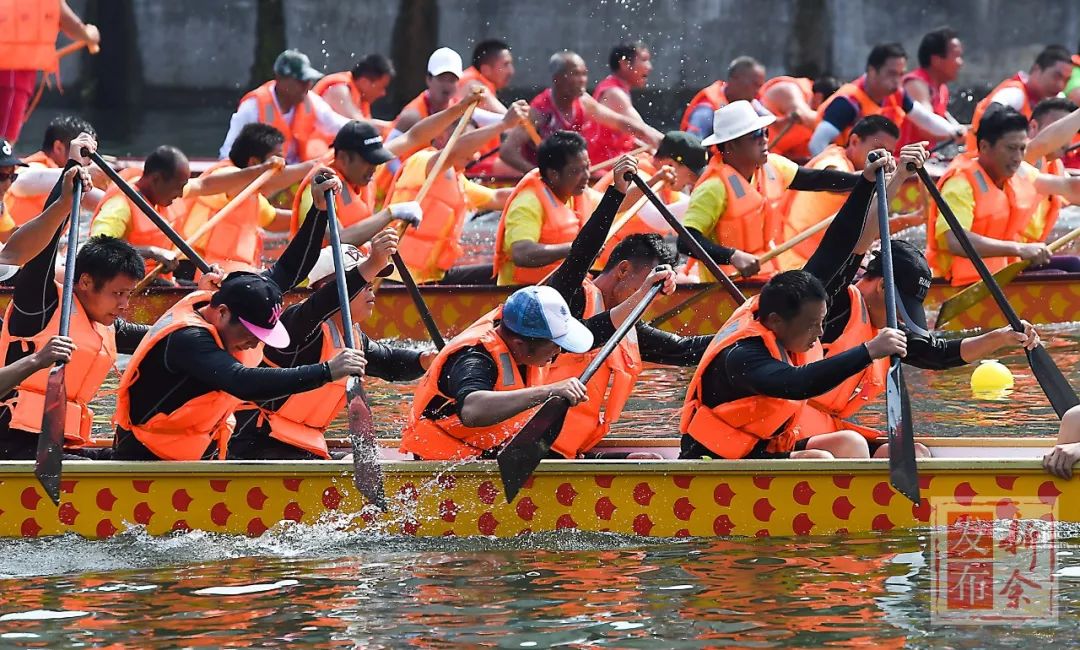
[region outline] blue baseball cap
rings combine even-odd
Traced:
[[[531,286],[515,291],[507,300],[502,311],[502,323],[511,331],[521,336],[551,340],[565,350],[574,353],[584,353],[591,349],[593,344],[593,334],[585,325],[571,316],[570,311],[562,295],[550,286]]]

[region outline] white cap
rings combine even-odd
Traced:
[[[749,101],[739,100],[730,103],[716,110],[713,117],[713,133],[702,140],[701,145],[706,146],[724,143],[751,133],[772,124],[777,119],[772,115],[762,116],[757,113]]]
[[[515,291],[507,300],[502,309],[502,324],[516,334],[527,337],[551,340],[565,350],[574,353],[584,353],[591,349],[594,337],[592,333],[583,323],[572,317],[564,298],[556,289],[545,285],[526,287]]]
[[[448,72],[452,73],[460,79],[463,75],[463,68],[461,56],[454,50],[446,47],[442,47],[434,51],[429,58],[427,69],[427,73],[432,76],[436,76]]]
[[[328,246],[322,249],[317,260],[307,277],[309,287],[335,273],[335,266],[331,247]],[[343,244],[341,248],[343,257],[344,268],[346,272],[353,269],[366,259],[354,245]]]

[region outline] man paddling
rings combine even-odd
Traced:
[[[351,70],[326,75],[317,81],[312,89],[315,94],[323,98],[334,111],[351,120],[365,120],[370,122],[382,131],[387,131],[392,123],[372,118],[371,105],[386,95],[388,87],[396,73],[392,63],[387,57],[374,52],[358,60]],[[331,134],[328,141],[333,139]]]
[[[692,98],[684,112],[679,129],[705,139],[713,134],[713,116],[716,111],[732,102],[741,101],[750,102],[756,112],[762,116],[770,114],[757,100],[760,91],[766,80],[765,67],[753,57],[741,56],[733,60],[728,67],[726,80],[718,80],[700,91]]]
[[[507,87],[515,74],[514,60],[510,47],[506,42],[496,39],[489,39],[478,42],[472,53],[472,65],[465,69],[459,81],[454,101],[462,101],[477,89],[482,89],[483,95],[478,105],[478,110],[488,111],[494,115],[504,115],[508,109],[497,97],[497,93]],[[498,157],[502,139],[497,136],[490,139],[478,152],[478,158],[470,163],[468,169],[473,176],[516,176],[518,171],[506,164]],[[490,118],[483,120],[487,125],[491,126]]]
[[[621,44],[613,48],[609,56],[610,74],[598,83],[593,92],[593,98],[602,105],[619,114],[638,121],[644,121],[632,102],[631,92],[645,88],[652,69],[651,54],[644,42]],[[637,145],[635,138],[623,131],[614,129],[594,120],[587,125],[583,134],[589,144],[590,160],[606,161],[633,150]]]
[[[955,81],[964,64],[963,58],[963,47],[956,31],[948,27],[943,27],[924,34],[918,48],[917,55],[919,67],[903,76],[901,82],[903,91],[915,102],[953,123],[958,124],[948,111],[949,97],[948,83]],[[904,120],[898,146],[925,141],[933,141],[932,134],[919,127],[914,120]]]
[[[283,311],[282,290],[291,290],[307,276],[317,259],[327,224],[324,191],[341,191],[341,182],[324,168],[325,180],[317,185],[311,214],[273,267],[261,273],[235,272],[226,276],[216,291],[195,291],[179,301],[156,322],[136,349],[121,379],[115,415],[114,458],[125,460],[197,460],[207,457],[224,458],[234,424],[233,411],[244,401],[263,401],[313,389],[364,370],[362,352],[343,349],[330,361],[289,368],[261,368],[262,346],[286,347],[290,336],[278,319]]]
[[[408,103],[399,113],[393,124],[389,139],[405,132],[422,119],[448,108],[458,89],[458,84],[464,73],[461,56],[451,48],[443,47],[437,49],[430,55],[427,66],[426,89]]]
[[[821,104],[840,87],[835,77],[825,75],[815,80],[785,76],[774,77],[765,82],[759,92],[760,103],[771,113],[777,117],[776,134],[771,136],[770,151],[800,162],[811,159],[809,143],[819,119],[817,111]]]

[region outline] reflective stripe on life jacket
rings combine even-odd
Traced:
[[[998,188],[979,164],[976,156],[965,154],[954,159],[938,182],[938,187],[943,188],[950,179],[960,174],[971,187],[975,201],[974,219],[969,232],[1000,240],[1018,241],[1042,197],[1035,191],[1034,184],[1020,171],[1007,180],[1003,188]],[[964,257],[954,256],[937,241],[945,233],[937,231],[938,209],[932,201],[928,210],[927,233],[927,260],[936,277],[946,277],[955,286],[967,285],[979,279],[979,275],[971,261]],[[984,257],[983,261],[992,274],[1019,259],[1014,257]]]
[[[73,299],[69,335],[75,343],[75,349],[65,371],[66,400],[64,432],[65,446],[78,447],[89,443],[94,412],[88,406],[98,392],[117,359],[114,327],[90,321],[78,299]],[[45,396],[50,369],[43,369],[35,372],[21,382],[16,388],[16,393],[7,404],[11,410],[10,428],[40,434],[45,403]],[[46,326],[37,334],[27,337],[13,336],[8,327],[14,307],[13,301],[7,308],[0,336],[0,349],[10,359],[12,346],[20,346],[24,354],[43,349],[51,338],[59,334],[60,307],[56,308]],[[57,282],[57,290],[62,293],[62,287]]]
[[[511,262],[510,248],[505,242],[506,216],[515,198],[521,193],[526,191],[534,193],[539,199],[543,210],[543,222],[538,243],[552,245],[572,242],[595,207],[587,191],[571,199],[572,208],[568,207],[557,199],[541,178],[539,170],[535,169],[526,174],[517,185],[507,200],[501,216],[496,234],[494,264],[495,273],[498,274],[503,265]],[[514,266],[513,279],[515,284],[527,285],[536,284],[545,278],[561,262],[554,262],[543,267],[527,268]]]
[[[809,143],[817,122],[808,125],[796,120],[789,128],[786,123],[778,127],[774,125],[771,129],[777,133],[770,136],[779,135],[781,130],[787,129],[778,139],[769,143],[769,152],[802,161],[810,158]],[[766,81],[759,90],[758,96],[762,105],[777,117],[778,121],[787,117],[784,113],[769,96],[769,90],[780,84],[791,83],[799,88],[808,106],[813,100],[813,81],[807,78],[784,76],[778,76]]]
[[[717,333],[704,354],[690,383],[681,413],[680,431],[688,435],[722,458],[737,459],[746,457],[762,439],[770,441],[767,450],[771,452],[789,452],[800,436],[796,418],[805,405],[805,400],[793,400],[756,395],[741,398],[709,408],[703,402],[702,379],[711,363],[726,349],[740,340],[757,337],[761,338],[772,357],[795,366],[799,366],[822,359],[821,345],[816,342],[808,353],[794,354],[780,348],[774,334],[754,318],[759,296],[754,296],[738,308],[722,329]]]
[[[454,400],[440,392],[438,382],[443,367],[449,357],[455,352],[469,346],[482,345],[495,362],[499,373],[494,390],[499,391],[518,390],[546,383],[546,368],[529,367],[526,378],[521,376],[518,366],[505,343],[498,334],[496,326],[491,322],[489,314],[452,340],[440,351],[423,377],[419,380],[406,426],[402,432],[401,452],[412,453],[425,460],[461,460],[479,457],[483,452],[497,447],[511,438],[527,423],[535,410],[529,409],[501,422],[486,427],[466,427],[455,412]],[[448,401],[441,409],[447,416],[432,420],[423,413],[437,395]]]
[[[243,268],[256,268],[261,264],[262,250],[262,239],[260,233],[260,196],[257,192],[246,200],[198,241],[192,243],[193,248],[211,265],[217,264],[227,271]],[[200,196],[179,200],[184,216],[185,240],[207,221],[219,212],[219,205],[229,202],[222,195]],[[230,171],[237,169],[230,160],[226,159],[213,164],[202,175],[208,176],[219,170]]]
[[[727,83],[722,80],[717,80],[694,95],[684,112],[680,124],[680,131],[689,131],[691,116],[700,105],[707,105],[714,111],[720,108],[728,103],[724,89]]]
[[[976,105],[969,128],[965,137],[965,150],[970,155],[978,154],[977,131],[982,117],[992,102],[992,98],[1000,91],[1009,88],[1015,88],[1022,91],[1024,99],[1022,106],[1017,110],[1030,120],[1035,102],[1028,90],[1026,82],[1026,75],[1019,73],[1001,82]]]
[[[903,108],[904,93],[900,89],[885,98],[883,104],[877,104],[865,91],[866,76],[864,75],[854,81],[844,84],[818,108],[818,120],[822,119],[828,107],[835,101],[847,101],[856,109],[856,118],[832,141],[842,146],[846,146],[852,128],[861,118],[873,115],[881,115],[893,121],[898,127],[902,127],[906,114]]]
[[[273,91],[276,82],[271,80],[246,94],[241,100],[241,104],[249,99],[253,99],[257,102],[258,118],[259,123],[272,125],[285,136],[284,150],[288,159],[305,160],[310,159],[308,143],[317,130],[317,123],[310,91],[303,101],[294,107],[291,120],[287,122],[276,102]]]
[[[344,180],[344,175],[334,162],[328,166],[334,170],[342,181],[343,191],[335,194],[336,217],[341,230],[354,225],[370,217],[373,213],[370,183],[359,189]],[[292,213],[290,221],[290,236],[294,236],[299,230],[301,223],[301,217],[308,216],[300,214],[303,196],[318,171],[318,167],[314,167],[300,183],[293,200]]]
[[[59,68],[59,60],[56,50],[56,43],[59,33],[61,14],[61,0],[0,0],[0,50],[3,54],[2,67],[7,70],[38,70],[48,73],[56,73]]]
[[[788,189],[785,193],[781,209],[783,220],[784,241],[789,240],[805,230],[836,214],[846,201],[847,194],[824,192],[799,191]],[[845,148],[836,145],[830,145],[805,165],[809,168],[818,170],[831,168],[846,172],[854,172],[855,168],[847,156]],[[824,236],[824,232],[820,232],[799,244],[780,257],[780,265],[783,270],[802,268],[819,246]]]
[[[151,452],[163,460],[200,460],[215,440],[219,450],[219,458],[224,459],[235,422],[232,413],[243,401],[223,391],[215,390],[192,399],[170,413],[155,413],[146,423],[136,424],[131,421],[130,388],[139,379],[141,364],[152,349],[174,331],[188,327],[195,327],[207,330],[224,350],[224,345],[215,327],[204,319],[196,310],[210,302],[213,291],[196,291],[181,299],[160,318],[146,334],[134,352],[121,378],[114,418],[115,424],[129,431]],[[262,357],[262,344],[254,349],[229,353],[246,367],[257,367]]]

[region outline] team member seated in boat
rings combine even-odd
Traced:
[[[454,285],[490,284],[494,275],[491,264],[456,265],[464,252],[459,241],[469,211],[502,210],[512,190],[508,188],[491,189],[467,179],[464,174],[469,162],[494,138],[528,118],[528,104],[518,99],[497,124],[463,134],[449,153],[441,175],[430,188],[420,205],[425,219],[416,229],[408,233],[408,244],[401,249],[401,257],[417,283],[438,283]],[[394,204],[414,201],[426,180],[431,174],[440,152],[446,145],[450,132],[449,128],[428,148],[412,155],[399,171],[387,196],[387,201]]]
[[[227,158],[233,142],[246,124],[258,122],[272,125],[285,135],[285,159],[291,164],[320,155],[323,151],[309,151],[309,143],[318,132],[333,135],[350,120],[337,112],[312,90],[314,82],[322,78],[323,74],[311,67],[308,57],[297,49],[283,51],[276,59],[273,67],[275,78],[246,94],[230,120],[229,128],[219,152],[219,159]]]
[[[422,119],[448,108],[458,89],[458,84],[464,73],[460,54],[450,48],[443,47],[436,50],[430,55],[427,66],[426,89],[407,104],[400,112],[394,122],[390,138],[405,132]]]
[[[1002,82],[977,104],[965,142],[968,153],[977,152],[979,146],[976,140],[976,134],[984,116],[994,104],[1013,109],[1030,119],[1034,106],[1044,99],[1057,96],[1064,90],[1074,69],[1074,63],[1068,50],[1060,45],[1049,45],[1036,58],[1028,73],[1019,72]]]
[[[114,184],[106,192],[92,218],[90,229],[90,236],[107,236],[127,241],[144,257],[148,269],[155,263],[164,265],[168,272],[177,267],[177,257],[170,239]],[[176,229],[181,225],[182,211],[179,204],[174,202],[181,197],[190,178],[189,160],[183,152],[173,146],[161,145],[146,158],[141,171],[134,169],[121,175],[141,194],[154,210]]]
[[[916,103],[957,125],[958,123],[948,112],[949,96],[948,83],[955,81],[964,64],[962,45],[955,30],[948,27],[943,27],[924,34],[917,51],[919,67],[903,76],[901,82],[903,91]],[[905,120],[901,128],[900,147],[910,143],[935,140],[932,134],[921,128],[913,120]]]
[[[345,405],[347,378],[342,378],[316,389],[242,407],[236,414],[236,430],[229,443],[229,459],[324,459],[330,457],[324,435]],[[307,278],[314,291],[307,299],[286,309],[280,319],[290,336],[290,345],[280,348],[264,348],[264,365],[286,368],[329,361],[344,348],[344,342],[332,253],[327,247]],[[436,354],[371,341],[359,328],[372,312],[376,298],[370,282],[384,270],[392,253],[397,250],[397,235],[391,228],[378,234],[371,243],[372,255],[364,260],[356,247],[343,246],[355,340],[362,345],[365,376],[391,381],[411,381],[421,376]]]
[[[1040,172],[1023,161],[1028,139],[1028,119],[1008,106],[989,111],[981,120],[977,136],[979,147],[975,155],[968,154],[955,158],[938,183],[942,195],[991,272],[996,272],[1019,259],[1030,260],[1034,270],[1056,266],[1045,243],[1025,243],[1022,235],[1043,202],[1043,196],[1060,195],[1072,202],[1080,200],[1080,178],[1068,178]],[[946,278],[955,286],[967,285],[980,278],[935,205],[930,205],[927,228],[927,258],[935,275]],[[1058,260],[1066,271],[1074,263],[1070,260]]]
[[[42,212],[49,193],[59,177],[67,161],[69,143],[82,132],[97,137],[94,128],[82,118],[70,115],[59,115],[51,121],[45,131],[41,149],[22,160],[28,166],[20,172],[18,179],[3,196],[4,211],[13,221],[0,223],[0,240],[5,240],[10,235],[11,229],[22,225]],[[83,197],[83,206],[93,211],[100,201],[108,182],[102,171],[92,166],[90,172],[95,184]]]
[[[963,128],[934,113],[923,104],[915,102],[900,85],[908,62],[906,52],[898,42],[874,45],[868,57],[865,74],[854,81],[844,85],[818,108],[820,119],[809,144],[811,155],[819,155],[830,143],[845,145],[851,128],[862,116],[882,114],[902,128],[905,121],[909,120],[936,139],[961,137],[964,132]]]
[[[314,389],[347,376],[363,372],[363,352],[344,349],[328,362],[289,368],[259,368],[263,345],[286,347],[290,336],[278,319],[283,311],[281,287],[289,291],[305,278],[317,260],[327,222],[323,190],[340,188],[340,182],[327,171],[328,178],[317,186],[313,212],[273,267],[261,273],[234,272],[225,277],[217,290],[196,291],[179,301],[157,321],[135,351],[120,381],[115,417],[114,458],[125,460],[198,460],[205,457],[224,457],[235,421],[232,412],[244,401],[259,402]]]
[[[572,406],[587,400],[586,387],[575,377],[552,383],[546,379],[549,364],[561,350],[579,354],[604,344],[656,281],[663,281],[666,294],[674,290],[675,273],[668,268],[652,271],[635,294],[621,304],[582,323],[571,316],[567,304],[556,289],[546,286],[530,286],[515,291],[494,315],[477,321],[440,351],[418,384],[408,419],[402,434],[401,450],[423,460],[456,460],[491,457],[528,422],[534,408],[555,395],[565,398]]]
[[[652,67],[650,50],[643,42],[621,44],[612,49],[609,58],[610,74],[598,83],[592,95],[597,102],[617,113],[637,121],[644,121],[633,104],[631,91],[645,89]],[[619,129],[614,129],[594,120],[588,123],[583,133],[589,144],[590,159],[598,162],[609,160],[634,149],[639,144],[635,138]]]
[[[715,111],[732,102],[739,101],[749,101],[759,115],[769,115],[768,111],[757,99],[760,91],[766,80],[765,67],[753,57],[741,56],[733,60],[728,67],[726,81],[718,80],[700,91],[693,97],[684,112],[680,125],[680,129],[704,139],[713,134],[713,115]]]
[[[583,59],[576,53],[564,50],[553,55],[549,62],[553,84],[530,101],[530,119],[541,138],[546,139],[557,131],[569,131],[583,133],[588,123],[592,121],[633,136],[655,147],[662,138],[661,133],[638,118],[631,115],[617,113],[587,94],[588,70]],[[537,167],[537,147],[533,144],[524,128],[518,128],[511,131],[500,148],[500,156],[503,161],[521,173],[526,173]]]
[[[323,98],[334,111],[351,120],[362,120],[370,122],[382,132],[388,132],[391,122],[372,118],[371,105],[386,95],[388,87],[396,73],[391,61],[382,54],[374,53],[365,56],[358,61],[351,70],[326,75],[317,81],[311,91]]]
[[[1031,140],[1025,152],[1024,160],[1041,172],[1064,178],[1069,176],[1065,162],[1066,150],[1073,141],[1080,126],[1080,110],[1069,100],[1059,97],[1054,97],[1040,101],[1032,111],[1029,130]],[[1063,197],[1056,195],[1042,195],[1042,201],[1028,225],[1021,234],[1022,240],[1029,243],[1048,242],[1064,202]],[[1069,266],[1074,256],[1053,256],[1053,267],[1061,270],[1080,271],[1080,264],[1074,267]]]
[[[701,144],[718,146],[719,152],[712,155],[707,168],[695,184],[683,222],[687,229],[718,264],[729,265],[747,278],[760,272],[771,273],[779,269],[774,260],[761,269],[757,258],[778,242],[782,233],[780,206],[785,190],[824,191],[846,191],[855,185],[859,175],[832,169],[809,169],[768,151],[768,128],[775,120],[774,115],[759,116],[748,101],[735,101],[716,111],[714,115],[714,132]],[[689,248],[680,240],[679,252],[690,254]],[[702,270],[702,281],[712,280],[710,273]]]
[[[766,81],[759,91],[760,104],[778,118],[775,128],[777,132],[770,144],[770,150],[785,157],[802,162],[810,159],[809,142],[819,120],[817,113],[818,107],[840,87],[838,81],[833,76],[823,76],[815,80],[785,76],[777,76]]]
[[[503,41],[495,39],[488,39],[478,42],[472,53],[472,65],[465,69],[459,81],[454,101],[461,101],[476,89],[482,89],[483,94],[477,109],[490,112],[494,115],[506,114],[507,107],[498,100],[497,93],[508,86],[515,73],[514,61],[509,45]],[[501,161],[499,157],[501,138],[495,136],[480,150],[478,159],[469,164],[468,171],[475,176],[483,175],[500,176],[515,176],[520,172]]]

